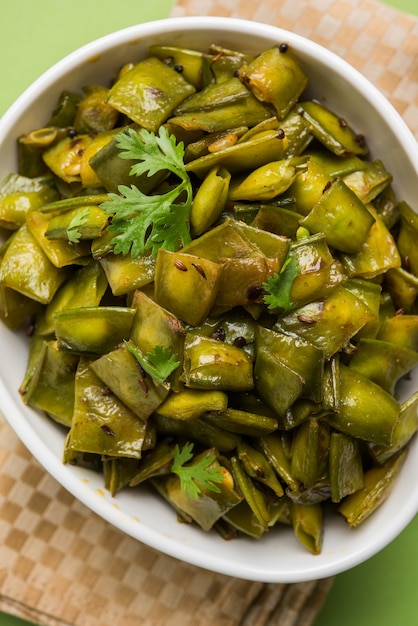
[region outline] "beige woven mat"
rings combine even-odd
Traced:
[[[84,507],[55,482],[27,452],[0,414],[0,610],[11,613],[45,626],[224,626],[309,626],[313,624],[332,583],[332,579],[291,585],[255,583],[215,574],[180,562],[157,552],[124,535]],[[180,0],[172,12],[174,16],[207,14],[246,18],[271,23],[307,36],[338,53],[363,72],[393,103],[418,137],[418,19],[368,0],[211,0]]]

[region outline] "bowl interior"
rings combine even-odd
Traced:
[[[341,572],[367,559],[389,543],[409,522],[418,510],[418,442],[416,438],[397,482],[389,498],[372,517],[356,530],[349,530],[342,518],[326,517],[323,551],[319,556],[312,556],[296,541],[290,529],[273,530],[260,541],[244,539],[226,542],[214,533],[207,534],[191,526],[177,523],[174,511],[160,499],[146,490],[123,491],[114,498],[103,491],[103,479],[83,469],[62,465],[62,456],[65,433],[58,425],[24,406],[17,391],[24,374],[27,356],[27,339],[0,326],[0,405],[5,416],[29,450],[60,483],[95,512],[131,536],[165,553],[207,569],[234,576],[268,582],[292,582],[317,579]],[[418,196],[417,181],[418,150],[414,138],[390,104],[356,71],[326,50],[294,34],[269,26],[246,21],[220,18],[177,18],[135,26],[105,37],[78,50],[50,69],[30,87],[0,121],[0,179],[16,169],[16,138],[21,134],[44,125],[62,89],[79,90],[81,86],[91,83],[107,85],[123,63],[139,59],[146,54],[150,43],[166,43],[204,49],[212,43],[249,52],[259,52],[271,45],[285,41],[293,47],[310,77],[309,97],[314,96],[346,118],[356,131],[366,136],[373,157],[380,157],[394,176],[394,187],[399,196],[413,204]],[[403,398],[417,389],[417,373],[403,387]]]

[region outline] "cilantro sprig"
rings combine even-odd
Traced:
[[[202,488],[206,488],[216,493],[220,493],[220,490],[216,483],[221,483],[224,479],[223,470],[221,466],[212,464],[216,461],[215,455],[210,454],[201,458],[193,463],[189,463],[193,458],[193,443],[187,442],[181,449],[177,443],[174,449],[174,457],[171,471],[179,477],[180,481],[181,489],[187,493],[191,499],[197,499],[201,492]]]
[[[293,308],[294,304],[291,299],[291,289],[295,279],[301,270],[296,257],[293,255],[289,255],[283,265],[279,273],[276,273],[268,277],[267,281],[262,284],[263,289],[267,292],[263,299],[269,310],[283,309],[284,311],[288,311]]]
[[[71,220],[66,230],[67,236],[69,242],[74,244],[79,243],[81,237],[81,233],[79,229],[83,225],[88,222],[89,214],[89,210],[87,206],[85,208],[78,210]]]
[[[151,177],[161,171],[173,174],[179,179],[179,183],[165,192],[146,195],[135,186],[120,185],[117,193],[109,193],[109,199],[100,205],[112,219],[107,231],[114,233],[113,241],[115,254],[121,253],[126,256],[130,253],[133,259],[150,249],[154,257],[160,247],[174,251],[190,242],[190,214],[193,196],[192,186],[184,165],[184,146],[182,142],[176,143],[176,138],[168,133],[165,127],[161,126],[157,134],[143,129],[138,133],[131,128],[116,135],[117,146],[120,150],[119,158],[135,160],[130,171],[131,175],[140,176],[144,174]]]
[[[180,364],[180,362],[177,355],[172,353],[171,349],[160,345],[156,345],[152,352],[148,352],[144,355],[140,349],[131,341],[125,341],[125,346],[129,351],[137,360],[145,372],[149,374],[156,382],[163,384],[173,371],[175,371]]]

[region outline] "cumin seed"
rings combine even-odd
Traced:
[[[114,431],[106,424],[102,424],[101,427],[101,428],[105,434],[109,435],[114,437],[115,435]]]
[[[181,271],[186,272],[184,271],[188,271],[188,269],[184,263],[180,260],[178,258],[175,262],[174,260],[174,266]]]
[[[146,378],[140,378],[139,381],[140,386],[144,392],[146,394],[147,394],[149,390],[148,385],[145,379]]]
[[[204,269],[197,263],[192,263],[192,265],[196,270],[206,281],[207,278]]]
[[[311,324],[315,324],[316,322],[316,320],[315,319],[308,316],[302,315],[298,315],[298,321],[300,321],[302,323]]]

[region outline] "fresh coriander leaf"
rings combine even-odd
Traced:
[[[153,243],[153,252],[154,256],[163,242],[165,250],[176,251],[179,249],[179,241],[182,247],[188,244],[191,240],[189,225],[189,210],[187,206],[181,205],[173,205],[174,210],[170,211],[154,221],[154,227],[149,237],[149,241]]]
[[[101,205],[107,213],[114,213],[111,223],[108,227],[108,231],[115,234],[113,241],[115,254],[121,253],[125,256],[131,253],[132,258],[136,258],[152,246],[149,241],[154,228],[154,221],[158,219],[162,220],[171,212],[171,196],[147,196],[135,187],[119,186],[120,195],[116,194],[109,194],[110,200]],[[172,201],[174,202],[175,198],[173,194]]]
[[[261,285],[267,293],[264,297],[264,301],[270,310],[279,309],[290,310],[293,306],[290,296],[291,292],[291,288],[296,277],[301,270],[296,257],[290,254],[281,268],[280,273],[276,273],[268,277],[267,281]]]
[[[138,133],[132,128],[120,133],[116,137],[116,146],[121,149],[120,158],[133,160],[137,160],[140,162],[133,165],[130,172],[131,175],[139,176],[147,172],[149,176],[163,170],[167,170],[179,176],[183,180],[185,176],[184,164],[183,160],[184,156],[184,144],[180,141],[177,145],[175,135],[170,135],[165,127],[161,126],[158,135],[145,129],[143,129]]]
[[[214,483],[221,483],[224,478],[221,466],[212,464],[216,461],[216,456],[213,454],[202,457],[196,462],[184,465],[194,458],[192,452],[194,445],[193,443],[188,442],[181,448],[176,444],[174,451],[174,458],[171,471],[179,477],[182,490],[186,492],[191,499],[197,499],[203,487],[220,494],[220,488]]]
[[[113,241],[115,254],[130,255],[135,258],[150,249],[155,257],[160,247],[175,251],[190,241],[190,217],[193,195],[192,186],[183,162],[184,147],[182,143],[177,144],[174,136],[169,134],[165,127],[160,127],[158,135],[142,129],[138,135],[132,128],[116,135],[117,146],[121,149],[120,158],[133,159],[139,161],[132,166],[131,173],[139,176],[146,173],[150,176],[160,171],[165,171],[176,175],[180,181],[176,186],[164,193],[147,195],[134,186],[129,187],[122,185],[118,187],[118,193],[109,193],[108,200],[100,205],[112,219],[108,231],[115,234]]]
[[[89,210],[86,206],[85,208],[78,211],[76,213],[71,220],[66,230],[69,243],[75,243],[73,244],[79,243],[81,237],[81,233],[79,228],[87,222],[89,217]]]
[[[180,362],[177,355],[172,353],[170,348],[158,345],[154,348],[153,352],[148,352],[144,355],[139,348],[134,345],[132,341],[125,341],[124,343],[129,351],[133,354],[144,370],[147,373],[157,382],[164,383],[170,374],[175,371],[180,364]]]
[[[153,352],[147,352],[146,356],[158,373],[161,380],[161,382],[167,379],[170,374],[175,371],[180,364],[180,362],[177,355],[172,353],[171,349],[167,347],[156,345]]]

